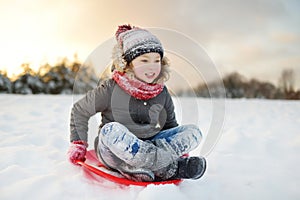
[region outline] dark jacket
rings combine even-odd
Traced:
[[[101,112],[102,120],[101,127],[110,122],[118,122],[124,125],[134,134],[139,138],[144,139],[150,138],[156,135],[160,131],[178,126],[175,116],[173,103],[170,94],[165,86],[163,90],[160,94],[153,98],[145,101],[134,98],[128,94],[118,86],[114,80],[108,79],[102,83],[96,88],[90,91],[80,100],[74,104],[71,112],[71,116],[70,131],[71,129],[70,141],[82,140],[87,141],[88,123],[89,118],[99,112]]]

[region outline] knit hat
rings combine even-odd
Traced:
[[[162,45],[158,38],[148,31],[144,29],[137,27],[132,27],[129,25],[121,25],[116,32],[115,36],[118,44],[117,45],[117,51],[120,51],[115,55],[112,56],[114,57],[119,56],[122,60],[126,62],[125,65],[118,66],[124,69],[126,65],[126,63],[129,63],[134,59],[139,56],[143,54],[152,52],[159,53],[162,59],[164,53]],[[115,53],[116,54],[116,49],[113,54]]]

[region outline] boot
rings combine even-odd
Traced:
[[[178,166],[176,174],[174,177],[174,179],[198,179],[201,177],[202,177],[206,170],[206,162],[205,158],[201,157],[188,157],[184,158],[179,158],[178,161]]]

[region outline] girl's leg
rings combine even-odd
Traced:
[[[132,167],[139,169],[148,169],[154,171],[165,167],[174,162],[177,158],[172,153],[161,148],[156,147],[152,142],[140,140],[123,125],[117,122],[113,122],[107,124],[103,126],[99,134],[99,138],[98,151],[100,154],[100,158],[109,166],[113,168],[118,169],[121,163],[124,163]]]
[[[194,125],[181,125],[183,126],[176,127],[162,131],[153,138],[150,140],[158,147],[164,148],[165,149],[169,151],[171,151],[179,157],[183,155],[188,153],[196,148],[200,143],[202,139],[202,134],[198,127]]]
[[[156,176],[157,180],[165,180],[171,178],[177,173],[178,165],[178,158],[184,154],[189,152],[198,146],[202,138],[200,130],[195,126],[191,125],[181,126],[166,130],[161,132],[149,141],[140,140],[125,127],[121,123],[113,122],[103,126],[99,134],[98,157],[106,164],[110,167],[120,171],[121,172],[128,172],[132,174],[137,173],[143,174],[148,173],[148,175],[151,173]],[[151,179],[143,179],[147,181]]]
[[[172,156],[176,159],[176,162],[172,163],[168,166],[160,169],[156,171],[154,171],[155,175],[158,180],[165,180],[170,178],[174,178],[174,175],[178,176],[178,167],[182,168],[178,162],[181,156],[188,153],[194,149],[200,144],[202,137],[201,132],[197,126],[193,125],[185,125],[176,127],[162,131],[150,140],[159,148],[164,149],[169,152],[171,152]],[[189,176],[184,176],[187,177]]]

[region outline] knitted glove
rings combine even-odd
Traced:
[[[78,161],[78,160],[84,162],[86,160],[85,157],[87,150],[87,148],[88,144],[84,141],[73,141],[70,145],[68,152],[69,161],[74,164],[78,164],[75,162]]]

